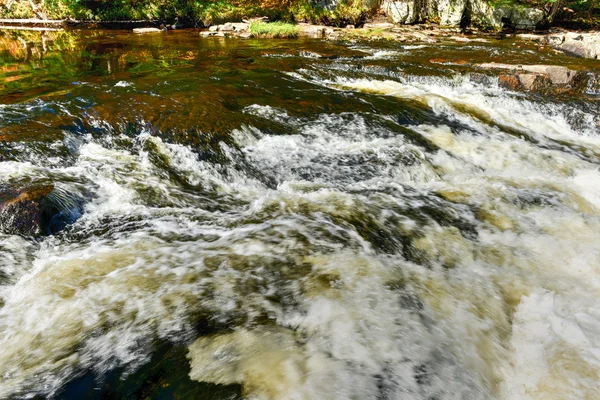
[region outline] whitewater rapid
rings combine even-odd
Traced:
[[[337,71],[299,70],[286,75],[322,90],[381,97],[400,106],[410,101],[430,116],[427,122],[398,120],[391,115],[352,111],[302,117],[276,105],[256,104],[244,108],[243,113],[279,123],[290,131],[277,135],[246,124],[231,132],[231,142],[217,144],[218,162],[198,154],[191,146],[166,142],[148,128],[133,136],[97,120],[97,126],[113,133],[102,138],[68,133],[54,146],[67,149],[69,156],[44,162],[28,156],[0,163],[0,185],[19,179],[54,182],[57,187],[86,199],[83,215],[66,231],[37,243],[0,233],[0,398],[41,394],[49,397],[84,370],[101,372],[123,366],[132,371],[149,360],[154,340],[162,339],[186,345],[191,379],[202,382],[242,385],[244,396],[251,399],[595,399],[600,387],[600,115],[573,103],[539,102],[504,89],[463,78],[407,77],[400,79],[331,76]],[[195,329],[200,319],[215,327],[212,333],[200,336]]]

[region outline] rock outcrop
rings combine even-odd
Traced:
[[[529,40],[548,45],[567,53],[581,57],[595,59],[600,59],[600,32],[581,33],[577,32],[568,32],[564,33],[556,33],[544,35],[528,34],[522,34],[518,36],[522,39]]]
[[[382,11],[391,18],[394,23],[401,24],[412,24],[418,22],[419,16],[419,3],[412,0],[405,0],[393,1],[385,0],[382,5]]]
[[[394,23],[403,24],[411,24],[431,20],[439,20],[441,26],[459,27],[465,27],[472,25],[489,28],[499,29],[503,27],[508,27],[516,29],[535,29],[544,23],[545,15],[542,10],[512,6],[492,6],[485,0],[385,0],[382,4],[382,10]]]

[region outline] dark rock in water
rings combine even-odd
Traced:
[[[54,185],[44,185],[42,186],[32,187],[19,190],[14,188],[8,188],[0,192],[0,229],[4,232],[10,234],[18,234],[24,236],[37,236],[41,235],[43,231],[42,222],[42,204],[47,195],[54,190]]]
[[[81,214],[81,203],[70,197],[63,191],[56,188],[51,184],[41,184],[39,185],[29,185],[22,187],[14,185],[0,187],[0,231],[9,234],[15,234],[27,237],[37,237],[54,234],[63,229],[69,224],[75,221]]]

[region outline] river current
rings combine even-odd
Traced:
[[[389,399],[596,399],[600,390],[600,108],[597,92],[546,95],[505,90],[492,75],[471,74],[470,63],[487,61],[585,66],[593,72],[597,64],[510,42],[409,44],[386,42],[330,42],[313,39],[281,40],[200,39],[195,31],[143,36],[112,31],[0,34],[0,184],[51,183],[68,204],[77,204],[77,219],[63,231],[38,241],[0,233],[0,398]],[[469,61],[451,64],[429,62],[432,58]]]

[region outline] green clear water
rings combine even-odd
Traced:
[[[432,44],[357,41],[201,39],[195,30],[146,35],[115,31],[85,31],[36,33],[0,32],[0,187],[53,184],[64,205],[81,204],[80,217],[58,234],[36,241],[0,232],[0,398],[235,399],[484,399],[595,398],[600,380],[600,270],[600,122],[597,61],[577,59],[510,39],[463,43],[445,40]],[[541,93],[511,91],[498,86],[496,72],[477,69],[480,62],[564,65],[585,74],[581,90]]]

